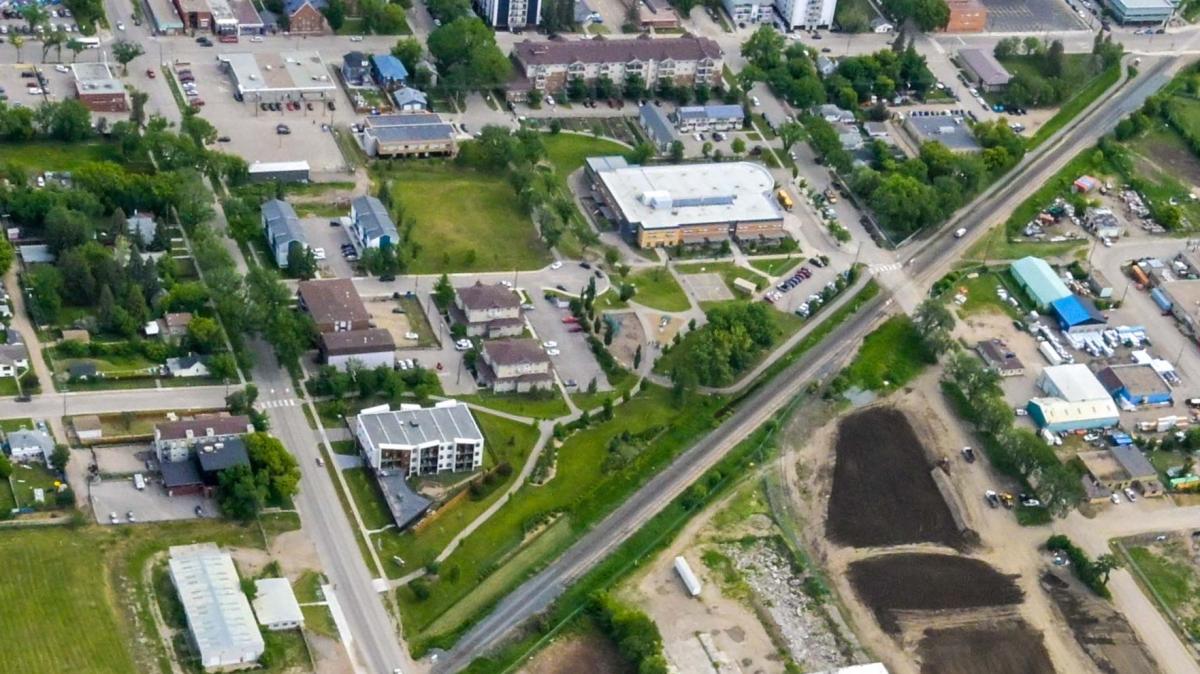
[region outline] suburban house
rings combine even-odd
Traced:
[[[299,307],[312,318],[318,331],[322,333],[341,331],[362,330],[370,327],[370,315],[358,294],[353,282],[348,279],[305,280],[298,284],[298,293]]]
[[[396,346],[393,338],[388,330],[380,328],[370,328],[358,330],[327,332],[320,335],[319,351],[322,362],[348,371],[353,366],[371,369],[381,365],[391,367],[395,366],[395,356]]]
[[[169,547],[168,569],[186,617],[190,640],[205,671],[225,671],[253,667],[264,652],[265,645],[231,556],[220,550],[213,542]]]
[[[187,378],[196,377],[206,377],[211,374],[205,362],[205,359],[197,355],[189,355],[182,357],[171,357],[166,360],[166,366],[168,374],[173,377]]]
[[[22,429],[8,432],[6,441],[11,459],[16,462],[42,461],[49,465],[55,448],[55,443],[52,437],[45,431],[38,429]]]
[[[1021,376],[1025,371],[1025,366],[1016,355],[997,339],[979,341],[975,349],[987,368],[995,372],[1002,377]]]
[[[534,42],[527,40],[515,44],[512,57],[516,65],[516,78],[509,83],[506,96],[511,100],[525,100],[531,90],[556,95],[564,90],[569,80],[582,79],[590,85],[600,78],[606,78],[619,88],[628,76],[639,75],[649,91],[657,88],[660,80],[670,80],[674,85],[690,87],[699,85],[718,86],[723,66],[722,51],[716,42],[707,38],[686,36],[672,38],[604,39]]]
[[[270,631],[276,631],[302,628],[304,624],[304,617],[289,580],[285,578],[264,578],[255,581],[255,595],[252,606],[259,625]]]
[[[385,243],[396,247],[399,243],[399,235],[396,227],[387,209],[379,199],[373,196],[360,196],[352,199],[350,212],[351,224],[350,230],[361,248],[378,248]]]
[[[396,57],[390,54],[375,54],[370,57],[370,64],[371,74],[376,84],[381,88],[387,91],[393,91],[406,85],[409,74],[403,63]]]
[[[816,114],[831,124],[852,124],[856,123],[856,118],[853,112],[841,108],[833,104],[826,103],[817,107]]]
[[[477,281],[474,285],[456,288],[454,302],[449,313],[454,322],[465,326],[467,336],[492,338],[513,337],[523,334],[524,322],[521,316],[521,298],[510,288],[501,284],[486,285]]]
[[[371,65],[367,56],[363,53],[359,51],[352,51],[344,54],[341,68],[341,72],[343,79],[348,85],[355,86],[364,86],[371,74]]]
[[[403,87],[392,92],[392,97],[395,108],[402,112],[418,112],[427,111],[429,107],[427,96],[424,92],[410,87]]]
[[[495,392],[549,390],[553,385],[550,358],[535,339],[524,338],[485,341],[476,364],[479,386],[489,388]]]
[[[276,266],[282,269],[288,268],[288,255],[290,248],[293,244],[308,248],[308,243],[301,227],[299,219],[291,205],[284,201],[277,199],[273,199],[264,203],[261,208],[261,221],[268,246],[274,254]]]
[[[329,26],[320,10],[326,5],[325,0],[284,0],[284,11],[288,18],[288,30],[292,35],[321,34],[329,32]]]
[[[29,368],[28,351],[25,345],[20,343],[0,344],[0,378],[16,377]]]
[[[154,447],[159,461],[165,463],[185,460],[191,455],[197,444],[203,440],[221,441],[235,439],[242,435],[254,432],[254,428],[249,418],[243,415],[206,415],[187,420],[170,421],[156,425],[154,432]]]
[[[484,438],[468,407],[458,401],[447,400],[425,409],[417,405],[403,405],[395,412],[386,406],[364,409],[352,420],[351,429],[368,464],[374,472],[394,521],[403,530],[422,516],[432,504],[429,499],[413,491],[405,481],[411,476],[474,471],[482,465]]]
[[[168,337],[175,338],[181,338],[186,336],[188,328],[193,318],[192,312],[172,312],[165,314],[162,320],[163,326],[163,334]]]
[[[139,244],[144,247],[148,245],[154,239],[157,229],[157,224],[152,214],[138,213],[136,210],[133,215],[126,220],[126,233],[132,237],[136,237]]]

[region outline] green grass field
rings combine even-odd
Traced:
[[[406,166],[386,174],[393,182],[393,195],[416,224],[412,236],[419,250],[408,271],[414,273],[464,272],[538,269],[549,263],[552,258],[529,218],[521,211],[511,185],[500,175],[489,175],[449,164],[422,163],[420,168]]]
[[[770,258],[766,259],[756,258],[752,258],[748,261],[752,267],[772,276],[778,276],[800,264],[805,259],[798,255],[794,257],[782,258]]]
[[[1095,75],[1058,109],[1055,115],[1038,129],[1030,140],[1030,148],[1038,146],[1073,119],[1099,97],[1111,88],[1120,78],[1121,69],[1118,65],[1107,69]]]
[[[31,429],[35,426],[32,418],[14,418],[8,419],[0,420],[0,430],[6,433],[22,429]]]
[[[846,371],[850,384],[865,389],[884,392],[899,388],[917,376],[932,360],[924,345],[922,338],[909,317],[897,316],[888,320],[865,338],[858,354]]]
[[[991,262],[1019,259],[1030,255],[1039,257],[1052,258],[1064,255],[1085,245],[1085,240],[1057,242],[1041,242],[1035,241],[1015,242],[1008,239],[1004,225],[997,225],[988,234],[972,245],[961,259]]]
[[[16,501],[18,507],[49,507],[53,506],[59,478],[50,470],[40,463],[27,463],[15,465],[10,480]],[[44,501],[41,505],[35,502],[34,490],[39,488],[44,490]]]
[[[1192,639],[1200,638],[1200,600],[1197,593],[1200,589],[1200,579],[1182,542],[1176,540],[1163,544],[1154,544],[1152,548],[1140,546],[1127,548],[1127,552],[1135,567],[1134,574],[1140,584],[1149,585],[1153,595],[1181,620]]]
[[[629,149],[610,140],[567,133],[543,135],[543,142],[547,152],[547,158],[563,181],[573,172],[583,166],[585,159],[593,156],[624,155]]]
[[[1001,313],[1013,318],[1020,318],[1020,311],[1007,302],[1002,301],[996,292],[996,285],[1002,285],[1012,293],[1013,289],[1011,280],[1007,278],[1007,273],[982,273],[973,279],[963,278],[954,284],[951,291],[947,292],[945,296],[948,301],[952,301],[954,295],[961,289],[966,291],[967,300],[961,307],[957,307],[956,311],[959,315],[964,317],[982,313]]]
[[[380,529],[394,523],[375,480],[365,468],[350,468],[342,471],[343,476],[365,527],[369,530]]]
[[[683,290],[666,268],[658,267],[649,269],[640,270],[629,275],[626,280],[636,286],[636,293],[631,301],[649,308],[670,312],[686,311],[689,307],[688,299]]]
[[[539,567],[622,500],[716,422],[715,414],[725,402],[720,396],[695,397],[677,406],[670,391],[648,385],[639,395],[617,409],[615,418],[571,435],[557,451],[556,476],[541,487],[527,486],[516,492],[505,507],[464,540],[463,544],[441,566],[439,579],[431,585],[432,595],[424,601],[418,601],[409,589],[401,589],[398,593],[406,635],[419,651],[435,636],[451,634],[478,616],[478,611],[498,599],[531,570]],[[508,567],[504,582],[483,583],[523,550],[527,535],[556,511],[569,519],[570,535],[520,562],[518,568]],[[626,431],[634,438],[645,433],[646,439],[636,445],[641,450],[622,466],[605,465],[610,440]],[[454,610],[463,600],[469,601],[470,610]]]
[[[524,394],[516,393],[497,394],[488,392],[483,392],[471,395],[456,396],[458,400],[479,405],[502,412],[533,418],[544,419],[556,418],[567,414],[569,410],[558,389],[554,388],[550,391]]]
[[[734,286],[734,279],[741,278],[753,283],[761,291],[769,281],[761,275],[731,262],[718,262],[716,263],[696,263],[676,265],[676,270],[681,274],[710,273],[716,273],[720,274],[726,285],[736,297],[746,297],[745,293]]]
[[[45,142],[29,142],[16,144],[0,143],[0,162],[13,164],[31,172],[56,171],[73,171],[90,162],[112,161],[122,163],[117,146],[100,141],[71,144],[47,141]]]

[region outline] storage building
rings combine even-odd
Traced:
[[[263,182],[273,180],[280,182],[300,182],[305,183],[310,180],[310,164],[305,160],[297,161],[265,162],[257,161],[249,165],[248,170],[250,182]]]
[[[1070,296],[1071,292],[1063,281],[1045,261],[1040,258],[1029,256],[1013,262],[1010,267],[1010,271],[1019,286],[1025,290],[1040,310],[1047,310],[1054,301]]]
[[[1102,328],[1107,323],[1107,319],[1096,308],[1093,302],[1089,299],[1073,294],[1051,302],[1051,310],[1056,317],[1060,329],[1066,333],[1093,332]]]
[[[70,67],[73,74],[77,96],[80,102],[92,112],[103,112],[107,113],[124,112],[128,110],[128,102],[124,86],[113,74],[106,63],[94,62],[96,63],[74,63]]]
[[[264,652],[265,645],[247,598],[241,587],[237,571],[229,554],[221,551],[213,542],[170,547],[168,564],[170,576],[179,596],[186,617],[190,639],[205,671],[218,671],[253,667]]]
[[[1119,422],[1119,412],[1110,394],[1085,364],[1067,364],[1045,367],[1038,380],[1038,387],[1046,393],[1046,397],[1035,397],[1028,402],[1027,409],[1038,426],[1054,432],[1110,427]]]
[[[237,91],[246,102],[256,105],[261,102],[305,101],[324,100],[333,96],[337,87],[326,64],[317,51],[299,51],[240,53],[226,53],[218,55],[217,59],[229,74]]]
[[[264,203],[261,208],[261,221],[268,246],[272,250],[277,267],[284,270],[289,266],[288,257],[291,248],[294,244],[305,249],[309,247],[298,217],[291,205],[279,199],[273,199]]]
[[[1126,405],[1138,406],[1147,405],[1170,405],[1173,401],[1172,391],[1170,387],[1150,364],[1125,364],[1106,367],[1098,372],[1097,376],[1108,392],[1119,402]]]
[[[1112,491],[1121,491],[1128,488],[1135,489],[1146,496],[1160,496],[1163,491],[1158,472],[1135,445],[1123,445],[1100,450],[1080,452],[1077,456],[1091,477],[1098,483]]]
[[[1021,376],[1025,371],[1025,366],[1016,355],[998,340],[994,339],[979,342],[975,348],[987,367],[1002,377]]]
[[[275,631],[303,628],[304,617],[288,578],[266,578],[255,581],[255,597],[252,603],[254,612],[259,624],[268,630]]]
[[[980,89],[991,92],[1000,90],[1007,86],[1012,77],[1005,67],[997,60],[990,49],[969,48],[959,50],[958,55],[962,65],[968,74],[971,80],[977,83]]]
[[[678,138],[677,132],[667,117],[659,107],[647,103],[640,106],[639,111],[639,122],[655,146],[659,154],[665,154],[670,151],[670,147]]]

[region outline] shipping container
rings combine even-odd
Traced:
[[[1051,365],[1061,365],[1063,360],[1051,343],[1047,341],[1044,341],[1039,344],[1039,350]]]
[[[1150,295],[1153,300],[1164,314],[1170,313],[1172,308],[1172,302],[1161,288],[1155,288],[1151,290]]]

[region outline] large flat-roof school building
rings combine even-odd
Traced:
[[[296,100],[323,100],[334,95],[336,85],[325,62],[316,51],[286,51],[278,53],[231,53],[218,55],[218,59],[229,74],[237,91],[246,101],[251,103]]]
[[[593,190],[611,218],[617,222],[623,234],[644,248],[690,244],[714,243],[732,239],[746,241],[764,238],[781,239],[786,236],[783,226],[783,211],[774,198],[774,180],[768,169],[750,162],[733,162],[653,166],[630,165],[622,157],[593,157],[586,160],[586,173]]]

